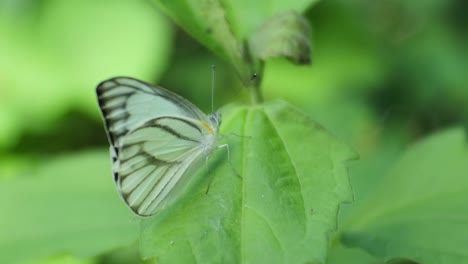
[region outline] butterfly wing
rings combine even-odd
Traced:
[[[209,132],[196,120],[167,117],[161,117],[149,121],[140,127],[128,133],[124,138],[118,157],[114,163],[114,170],[116,183],[123,198],[133,211],[142,216],[155,214],[167,204],[170,200],[178,195],[180,190],[185,187],[186,179],[191,172],[190,168],[204,158],[210,152],[205,143],[210,139]]]
[[[209,123],[209,118],[194,105],[182,97],[163,88],[154,86],[150,84],[128,77],[115,77],[100,83],[97,88],[97,94],[100,108],[105,121],[110,142],[113,146],[118,146],[122,137],[130,131],[140,126],[144,123],[152,119],[163,116],[175,116],[194,119]]]
[[[185,187],[190,169],[211,151],[215,137],[216,129],[211,128],[208,117],[185,99],[162,88],[152,86],[134,79],[120,77],[111,79],[100,84],[97,89],[98,98],[111,146],[114,178],[120,193],[124,200],[135,213],[144,216],[155,214],[174,198],[178,195],[178,191]]]

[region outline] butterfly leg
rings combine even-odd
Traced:
[[[208,161],[210,156],[211,155],[208,155],[209,156],[206,156],[205,161],[205,165],[207,176],[209,173]],[[212,180],[210,180],[208,184],[207,188],[205,192],[205,194],[208,194],[211,184]]]
[[[210,156],[211,155],[207,155],[205,158],[205,167],[207,175],[209,172],[209,168],[208,163]]]
[[[218,149],[225,148],[226,148],[227,152],[228,161],[231,162],[230,157],[230,149],[228,144],[224,144],[217,146]]]
[[[231,161],[230,150],[229,145],[227,144],[222,144],[217,147],[218,149],[225,148],[226,148],[228,161],[232,170],[233,170],[234,174],[240,178],[242,178],[241,176],[236,170],[234,166]]]
[[[229,137],[233,136],[237,137],[241,139],[250,139],[253,137],[249,136],[245,136],[230,132],[231,133],[223,134],[225,135],[220,135],[220,139],[228,138]],[[222,144],[221,146],[223,146]]]

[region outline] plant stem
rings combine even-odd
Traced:
[[[259,66],[259,72],[254,76],[253,76],[250,84],[248,88],[249,88],[251,100],[252,104],[260,104],[264,102],[263,95],[261,89],[261,85],[263,74],[263,64],[260,68]]]
[[[250,87],[251,100],[252,104],[261,104],[263,101],[263,96],[261,92],[260,86],[254,85]]]

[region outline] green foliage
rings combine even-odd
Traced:
[[[455,0],[409,1],[401,0],[381,1],[251,0],[115,1],[0,1],[0,224],[0,263],[142,263],[136,249],[146,261],[160,263],[395,263],[467,263],[468,227],[466,202],[468,198],[466,142],[463,129],[457,127],[440,133],[440,129],[468,122],[467,44],[466,2]],[[118,196],[111,178],[108,148],[96,106],[95,85],[106,78],[118,75],[135,77],[176,90],[203,109],[210,109],[210,64],[217,64],[215,104],[251,97],[253,104],[234,103],[222,108],[221,144],[229,143],[231,157],[228,163],[226,149],[217,150],[193,178],[180,200],[153,217],[141,219],[131,213]],[[180,31],[174,36],[172,26],[159,11],[175,22],[204,47]],[[247,87],[236,97],[239,79]],[[310,66],[296,65],[310,60],[310,48],[314,55]],[[355,152],[361,157],[359,161],[345,162],[356,157]]]
[[[2,74],[0,82],[0,151],[6,146],[14,146],[23,130],[31,129],[38,130],[48,129],[44,124],[49,124],[61,116],[72,107],[92,114],[97,117],[93,89],[96,84],[104,79],[117,75],[128,75],[145,79],[160,75],[167,60],[171,33],[168,23],[148,5],[141,3],[131,3],[127,1],[115,2],[111,5],[102,2],[88,1],[69,2],[57,1],[23,1],[24,5],[15,4],[14,1],[0,1],[0,70]],[[40,7],[33,8],[34,3]]]
[[[301,0],[291,1],[287,4],[281,1],[221,1],[217,0],[173,1],[154,0],[154,2],[182,27],[199,41],[230,62],[237,71],[242,81],[247,84],[254,73],[258,73],[261,69],[257,59],[270,57],[273,53],[282,55],[286,53],[291,56],[293,61],[308,61],[307,49],[298,53],[297,48],[303,46],[308,47],[308,27],[303,25],[302,19],[298,12],[293,16],[286,16],[286,24],[283,16],[277,17],[279,21],[271,23],[271,17],[284,12],[291,14],[290,10],[301,12],[317,0]],[[249,54],[249,43],[252,37],[255,38],[252,45],[254,54]],[[260,27],[268,20],[271,24],[267,30]],[[261,34],[259,39],[257,29]],[[278,43],[285,43],[279,46]],[[297,40],[294,35],[298,35]]]
[[[306,64],[310,63],[310,55],[311,51],[310,42],[310,26],[307,20],[299,13],[292,11],[285,11],[287,12],[280,13],[269,18],[259,27],[249,42],[249,48],[254,56],[263,60],[278,57],[285,57],[298,64],[302,63]]]
[[[220,1],[202,0],[195,1],[153,1],[173,19],[202,43],[213,50],[213,51],[229,60],[234,66],[242,78],[249,79],[251,69],[244,62],[244,52],[242,49],[242,44],[231,31],[231,27],[227,19],[226,11],[223,7]]]
[[[0,263],[15,263],[44,258],[53,255],[61,254],[65,252],[82,257],[89,257],[114,248],[131,244],[137,238],[138,230],[138,223],[121,202],[112,182],[107,151],[90,151],[54,159],[35,171],[34,176],[3,182],[0,186],[0,208],[3,217],[0,218]]]
[[[468,241],[467,217],[468,207],[466,200],[468,191],[467,162],[468,156],[466,139],[464,133],[461,129],[453,129],[433,136],[415,145],[402,155],[389,171],[375,186],[373,192],[369,194],[365,200],[359,203],[349,221],[343,228],[343,243],[349,246],[362,247],[373,254],[386,260],[403,257],[421,263],[464,263],[468,257],[467,247]]]
[[[352,197],[344,162],[355,156],[346,146],[338,142],[316,123],[293,107],[283,102],[276,102],[254,107],[230,107],[224,111],[225,117],[224,134],[233,133],[243,136],[239,139],[229,138],[230,142],[233,168],[225,160],[227,154],[220,150],[214,158],[218,165],[209,166],[213,170],[209,179],[205,178],[205,184],[197,183],[193,191],[188,193],[179,206],[148,219],[143,220],[142,238],[143,256],[148,257],[156,257],[159,263],[192,263],[196,262],[213,263],[323,263],[326,257],[328,234],[336,228],[336,217],[340,203],[350,201]],[[206,192],[208,182],[211,182],[208,194]],[[188,256],[182,252],[192,252]]]
[[[340,244],[336,244],[331,250],[328,258],[326,263],[331,264],[345,264],[343,263],[350,264],[381,264],[385,263],[385,262],[377,258],[370,255],[363,250],[358,248],[348,248]]]

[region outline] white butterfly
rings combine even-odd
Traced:
[[[218,129],[221,122],[221,116],[218,112],[214,112],[208,116],[184,98],[165,89],[129,77],[117,77],[101,82],[97,88],[97,93],[99,104],[105,123],[108,137],[111,145],[110,150],[112,158],[114,179],[119,192],[128,206],[137,214],[143,216],[149,216],[158,212],[180,195],[180,193],[186,186],[198,165],[217,147],[215,143],[218,137]],[[217,146],[224,147],[228,145]]]

